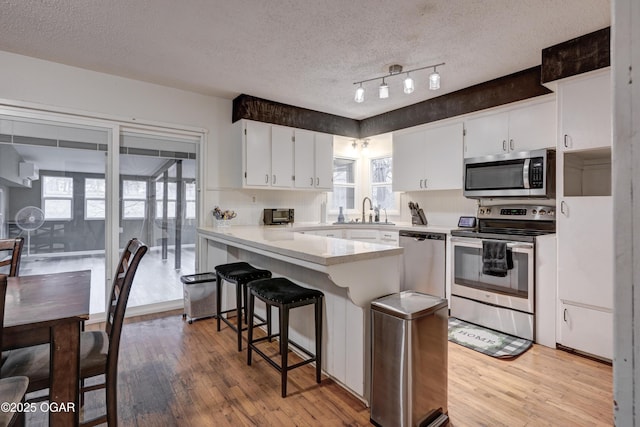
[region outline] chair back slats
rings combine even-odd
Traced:
[[[4,327],[4,319],[5,303],[7,286],[8,284],[7,275],[0,274],[0,331],[2,331]],[[0,349],[2,348],[3,342],[3,335],[4,334],[0,333]]]
[[[107,376],[111,373],[117,373],[117,364],[121,331],[128,299],[134,278],[141,259],[149,248],[135,237],[129,241],[122,254],[118,265],[117,274],[113,284],[107,316],[105,330],[109,338],[109,350],[107,358]]]
[[[24,240],[23,236],[18,238],[6,239],[0,239],[0,267],[6,266],[10,266],[9,277],[15,277],[19,275],[19,271],[21,258],[22,249],[24,244]]]

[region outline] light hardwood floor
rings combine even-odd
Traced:
[[[255,358],[252,366],[246,366],[246,350],[239,354],[235,348],[235,335],[229,330],[215,331],[215,321],[211,319],[197,321],[190,325],[182,320],[181,313],[174,312],[130,321],[124,325],[120,358],[119,393],[119,417],[121,426],[339,426],[369,426],[369,410],[362,403],[329,379],[324,378],[320,385],[315,384],[314,367],[306,366],[290,372],[287,399],[280,398],[279,374],[261,358]],[[448,407],[452,426],[600,426],[613,425],[612,404],[612,366],[575,355],[537,345],[515,360],[508,361],[492,358],[449,342],[449,380]],[[101,404],[97,395],[87,399],[86,412],[90,416]],[[29,425],[43,425],[41,413],[28,418]]]

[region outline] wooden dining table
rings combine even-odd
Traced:
[[[3,337],[3,350],[7,350],[39,344],[47,343],[51,346],[50,389],[50,407],[49,416],[50,426],[77,426],[79,422],[79,378],[80,356],[80,334],[82,321],[89,319],[91,276],[91,270],[86,270],[8,278]]]

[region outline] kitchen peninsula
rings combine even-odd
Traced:
[[[368,403],[370,354],[369,312],[370,302],[378,297],[399,291],[402,248],[375,243],[363,242],[299,233],[290,227],[234,226],[226,228],[197,228],[202,250],[201,270],[212,271],[216,265],[238,261],[248,262],[257,267],[271,270],[273,275],[286,277],[304,286],[320,290],[325,294],[323,337],[323,371],[363,400]],[[291,312],[290,337],[301,345],[311,350],[314,335],[312,307],[302,307]],[[223,304],[235,304],[233,292],[226,291],[226,286],[223,290]]]

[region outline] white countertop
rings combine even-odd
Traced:
[[[336,238],[297,233],[296,229],[302,231],[303,227],[281,226],[231,226],[226,228],[203,227],[196,229],[203,237],[222,242],[230,242],[325,266],[398,255],[403,254],[403,248],[377,243],[355,241]],[[393,227],[388,225],[379,225],[376,227]],[[362,225],[352,225],[356,227],[367,228]],[[311,225],[307,225],[305,229],[311,229]],[[339,226],[325,225],[330,228]]]
[[[358,223],[346,222],[344,223],[328,224],[310,223],[295,223],[287,228],[296,231],[316,230],[327,229],[367,229],[390,230],[397,231],[404,230],[408,230],[439,233],[450,234],[451,230],[457,229],[458,227],[435,225],[431,225],[421,226],[413,225],[409,222],[401,222],[392,224],[378,223]],[[284,226],[275,226],[278,227],[286,227]]]

